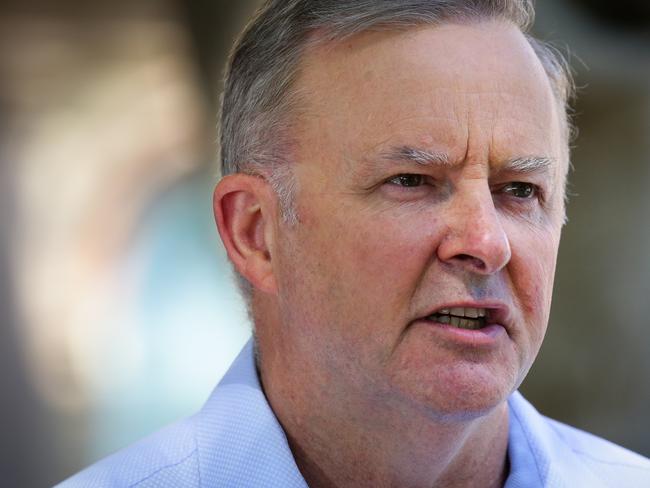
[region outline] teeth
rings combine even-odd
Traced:
[[[429,319],[442,324],[447,324],[458,328],[476,330],[486,326],[486,309],[480,308],[471,308],[453,307],[455,308],[442,309],[428,317]]]
[[[479,315],[479,310],[474,308],[465,308],[465,310],[464,314],[466,317],[477,318]]]
[[[437,315],[451,315],[459,317],[475,318],[484,317],[486,316],[486,309],[482,308],[474,308],[466,307],[468,308],[458,307],[453,307],[455,308],[442,309],[437,312]]]
[[[448,315],[441,315],[436,318],[436,321],[443,324],[450,324],[452,317],[451,317]]]
[[[480,328],[480,322],[478,321],[467,319],[461,319],[461,323],[459,327],[461,328],[468,329],[476,329]]]

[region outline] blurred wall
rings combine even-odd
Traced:
[[[1,375],[11,402],[6,402],[1,448],[0,475],[11,486],[48,486],[88,463],[199,407],[250,333],[240,299],[230,283],[230,270],[214,229],[210,196],[215,178],[215,109],[222,59],[243,19],[235,20],[245,2],[118,1],[109,3],[25,1],[0,5],[0,100],[2,104],[2,232],[0,239],[2,326],[2,359],[8,366]]]
[[[103,3],[68,0],[55,3],[31,0],[0,6],[0,305],[2,324],[0,331],[0,386],[3,392],[0,476],[11,486],[47,486],[102,456],[199,407],[248,335],[247,321],[211,218],[211,189],[216,179],[215,114],[225,53],[256,2],[146,0]],[[537,34],[570,46],[580,91],[574,117],[581,131],[574,151],[569,218],[560,251],[555,298],[548,336],[539,359],[522,389],[542,412],[650,455],[650,426],[645,417],[650,403],[650,383],[644,378],[650,366],[650,341],[644,333],[650,324],[650,225],[650,194],[644,189],[650,181],[650,47],[647,9],[629,0],[628,16],[604,2],[546,0],[538,4]]]
[[[542,37],[553,39],[570,48],[579,89],[574,119],[579,130],[573,153],[574,170],[570,178],[569,222],[564,231],[560,250],[552,315],[546,340],[539,357],[523,387],[524,393],[546,414],[600,435],[650,456],[650,423],[646,417],[650,406],[650,335],[650,194],[646,189],[650,182],[650,3],[627,0],[622,2],[546,0],[538,3],[537,30]]]

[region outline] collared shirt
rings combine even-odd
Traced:
[[[96,488],[120,487],[157,488],[168,487],[307,488],[306,484],[294,460],[285,435],[262,390],[254,362],[253,345],[251,340],[244,348],[200,412],[157,433],[99,462],[60,484],[60,488]],[[600,487],[633,488],[650,487],[650,460],[604,440],[542,416],[516,391],[509,399],[509,451],[510,471],[505,488],[547,487],[552,488]]]

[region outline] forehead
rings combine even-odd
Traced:
[[[517,28],[507,23],[491,22],[420,27],[404,31],[364,33],[343,41],[326,44],[310,49],[304,56],[297,85],[304,107],[301,123],[303,145],[331,152],[342,151],[342,156],[353,157],[359,152],[367,154],[382,151],[385,147],[404,145],[448,153],[451,160],[464,160],[469,157],[497,160],[533,155],[540,155],[560,160],[562,144],[558,106],[543,68],[526,39]]]

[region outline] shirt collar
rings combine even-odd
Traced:
[[[514,392],[509,399],[509,435],[508,452],[510,463],[510,472],[504,488],[533,487],[558,488],[565,487],[588,486],[592,488],[599,488],[605,485],[593,474],[553,427],[549,420],[541,415],[519,392]]]
[[[243,349],[196,418],[196,425],[199,465],[202,480],[210,480],[204,486],[222,486],[288,488],[308,488],[296,465],[283,430],[266,399],[257,374],[254,357],[252,338]]]

